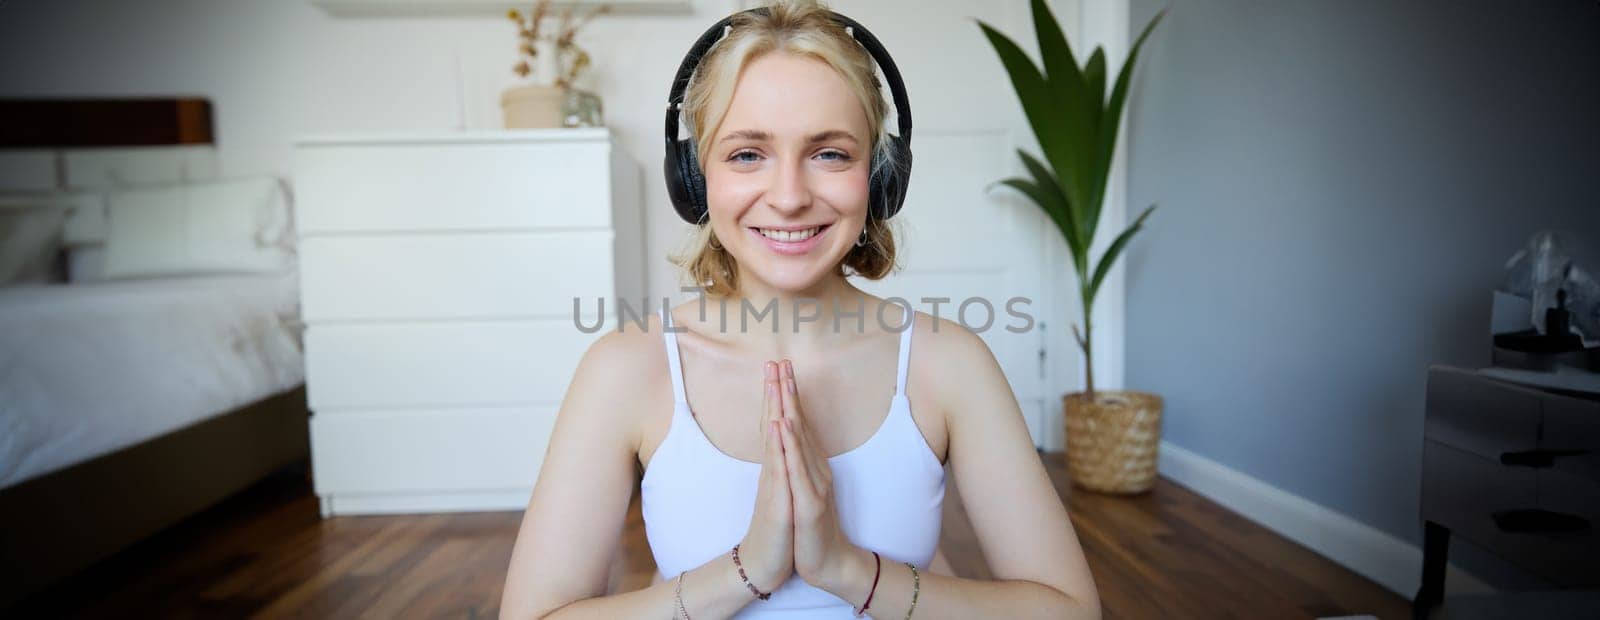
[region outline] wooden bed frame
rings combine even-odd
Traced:
[[[309,455],[308,408],[305,383],[146,441],[0,490],[0,611],[54,582],[81,570],[245,488],[280,469],[306,463]],[[211,106],[205,99],[138,99],[44,100],[0,100],[0,147],[44,148],[212,143]]]
[[[0,609],[236,493],[279,469],[305,461],[309,453],[308,420],[304,383],[294,388],[159,437],[0,490]]]

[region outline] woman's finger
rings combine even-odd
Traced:
[[[774,369],[769,362],[766,371],[768,377],[764,379],[763,390],[764,410],[762,428],[763,444],[767,447],[763,467],[766,476],[773,480],[777,480],[785,467],[782,457],[781,440],[775,424],[781,417],[780,387],[775,379],[770,376]]]
[[[775,421],[769,420],[766,424],[764,447],[763,468],[771,480],[776,481],[778,477],[778,472],[782,468],[781,463],[782,454],[781,445],[781,440],[778,435]]]
[[[816,497],[815,486],[811,477],[810,470],[806,462],[809,457],[801,447],[791,425],[787,423],[779,423],[780,430],[783,440],[785,462],[788,472],[792,474],[791,489],[797,496],[803,494],[807,497]]]
[[[806,456],[805,461],[808,467],[808,472],[814,482],[820,483],[831,478],[824,473],[825,457],[813,439],[806,419],[799,405],[798,388],[791,361],[785,360],[782,370],[783,396],[784,396],[786,419],[790,425],[802,454]]]
[[[764,387],[766,401],[764,407],[763,434],[772,428],[765,422],[781,418],[781,403],[778,398],[779,389],[781,385],[778,381],[779,377],[776,364],[768,360],[764,365]]]
[[[793,380],[792,363],[785,359],[779,370],[780,393],[784,398],[784,416],[791,419],[791,423],[795,429],[800,430],[804,428],[797,388]]]
[[[792,524],[792,511],[793,501],[784,449],[782,443],[781,420],[775,417],[766,421],[766,456],[763,467],[769,471],[770,485],[769,489],[776,501],[776,513],[783,522]],[[777,389],[774,384],[771,391],[776,401]]]

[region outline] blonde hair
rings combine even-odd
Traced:
[[[697,162],[707,161],[713,139],[728,110],[739,75],[746,65],[769,52],[782,52],[818,59],[835,70],[862,104],[873,140],[872,173],[892,165],[887,119],[890,108],[882,93],[873,58],[832,16],[828,9],[815,0],[780,0],[769,5],[767,15],[745,12],[733,15],[728,33],[705,54],[686,88],[681,117],[696,147]],[[717,243],[709,222],[703,222],[689,240],[686,253],[670,256],[673,263],[684,269],[694,285],[703,286],[707,294],[723,297],[739,291],[738,274],[733,256]],[[895,236],[889,222],[868,215],[863,246],[853,246],[835,270],[836,275],[847,275],[845,267],[868,279],[877,280],[889,275],[895,267]]]

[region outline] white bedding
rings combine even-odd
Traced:
[[[297,274],[292,270],[276,274],[187,276],[121,280],[65,285],[29,285],[0,288],[0,489],[172,431],[299,385],[305,378],[298,324]]]

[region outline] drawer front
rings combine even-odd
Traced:
[[[1541,450],[1579,452],[1552,457],[1551,467],[1538,470],[1541,509],[1586,520],[1589,526],[1586,531],[1551,535],[1541,543],[1551,548],[1556,581],[1564,587],[1600,587],[1600,402],[1554,395],[1550,395],[1544,403],[1544,426],[1541,438]]]
[[[1436,367],[1430,369],[1426,392],[1425,438],[1458,448],[1498,463],[1503,453],[1537,449],[1542,410],[1539,392],[1505,384],[1458,369]]]
[[[1582,516],[1597,489],[1586,489],[1574,484],[1575,478],[1560,479],[1547,469],[1502,465],[1476,455],[1431,441],[1425,441],[1421,506],[1423,518],[1444,525],[1460,536],[1527,569],[1566,586],[1595,584],[1594,575],[1600,575],[1600,554],[1596,554],[1595,530],[1567,533],[1510,531],[1501,527],[1493,516],[1498,512],[1516,510],[1547,510]]]
[[[606,228],[611,225],[610,180],[610,146],[607,142],[535,143],[506,143],[339,145],[307,145],[297,149],[293,166],[297,195],[297,229],[303,234],[357,231],[484,230],[503,228]]]
[[[447,406],[506,406],[520,404],[561,402],[578,363],[590,344],[610,328],[611,322],[595,333],[582,333],[570,318],[558,319],[457,322],[403,322],[372,324],[309,324],[304,334],[308,401],[314,413],[338,415],[340,409]]]
[[[435,493],[533,489],[558,412],[553,406],[527,407],[395,410],[342,415],[312,415],[310,424],[314,482],[317,494]]]
[[[1587,530],[1553,533],[1537,537],[1535,544],[1550,558],[1550,577],[1564,587],[1600,586],[1600,482],[1554,469],[1540,469],[1539,474],[1539,507],[1544,510],[1587,521]]]
[[[1511,535],[1500,531],[1491,515],[1497,511],[1536,508],[1538,500],[1536,470],[1528,467],[1506,466],[1474,454],[1427,439],[1423,452],[1422,516],[1426,519],[1441,523],[1489,547],[1493,541],[1510,541]]]
[[[62,162],[65,185],[69,189],[108,188],[143,184],[216,179],[218,175],[217,149],[210,145],[69,149],[62,150]]]
[[[1600,402],[1554,395],[1545,399],[1543,415],[1544,425],[1539,447],[1544,450],[1579,453],[1553,457],[1551,465],[1554,469],[1575,477],[1588,480],[1600,486]]]
[[[599,299],[615,297],[613,234],[604,230],[587,232],[345,236],[307,237],[300,242],[303,314],[308,322],[327,320],[508,317],[571,319],[575,297],[592,313]]]

